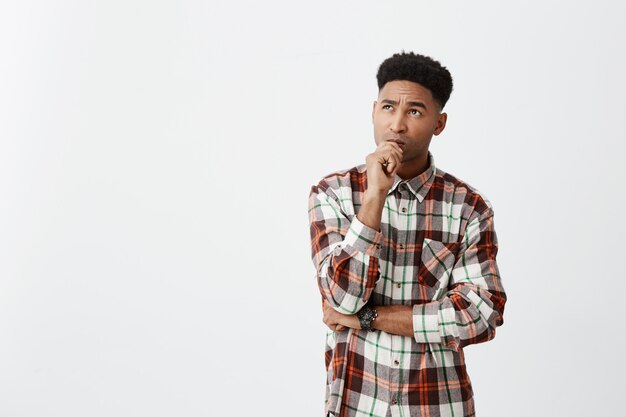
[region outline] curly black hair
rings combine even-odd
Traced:
[[[403,80],[415,82],[430,90],[434,99],[439,105],[442,111],[450,96],[453,88],[453,81],[449,71],[437,61],[430,57],[402,50],[402,53],[397,53],[383,61],[379,68],[376,76],[378,84],[379,92],[387,82],[395,80]]]

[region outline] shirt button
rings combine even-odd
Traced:
[[[404,207],[401,209],[402,213],[406,213],[407,211],[406,207]]]
[[[397,288],[401,288],[401,283],[397,283]]]
[[[395,360],[394,363],[396,366],[399,365],[399,361],[397,360]]]
[[[404,245],[402,244],[400,244],[398,245],[399,249],[404,249]]]
[[[398,399],[394,398],[391,403],[394,405],[398,404],[397,403],[397,400]]]

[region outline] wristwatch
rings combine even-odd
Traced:
[[[357,314],[361,327],[364,330],[375,331],[372,327],[373,322],[377,316],[377,312],[374,306],[366,304]]]

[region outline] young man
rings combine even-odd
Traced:
[[[498,247],[493,218],[493,207],[485,195],[467,183],[435,166],[429,147],[433,135],[439,135],[445,128],[447,117],[442,111],[452,91],[452,78],[448,70],[430,57],[402,52],[387,59],[380,66],[377,75],[379,94],[372,111],[376,149],[365,158],[365,164],[327,175],[311,188],[309,206],[312,257],[316,270],[316,278],[322,297],[323,321],[332,331],[326,335],[325,360],[327,375],[325,416],[451,416],[460,417],[475,416],[472,386],[465,367],[463,347],[495,338],[496,327],[502,325],[506,296],[496,261]]]

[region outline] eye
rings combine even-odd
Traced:
[[[382,106],[382,109],[385,109],[387,107],[391,107],[391,105],[387,104],[386,104]]]
[[[416,109],[412,109],[409,111],[413,112],[413,111],[420,115],[421,115],[421,112]]]

